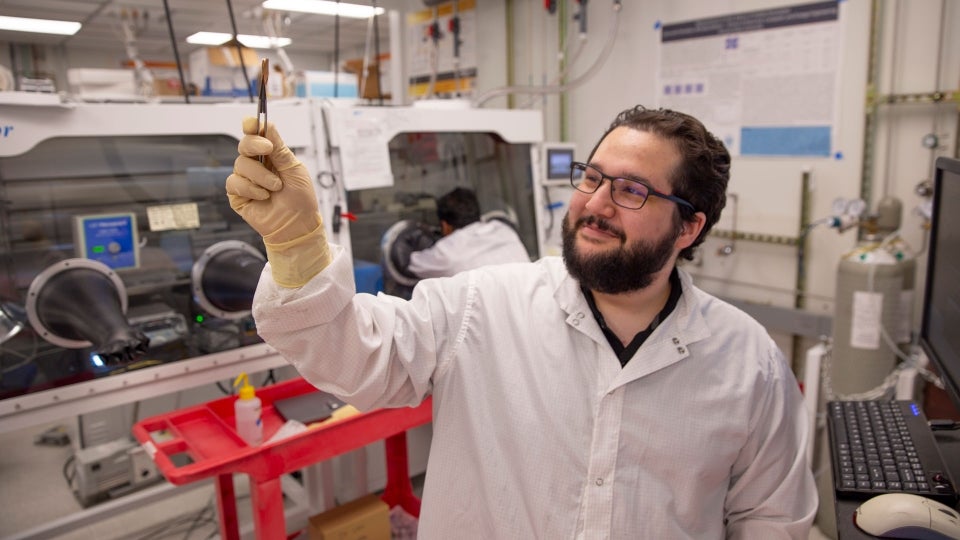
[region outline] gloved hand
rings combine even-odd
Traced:
[[[309,172],[282,140],[273,124],[268,122],[265,137],[258,136],[258,122],[254,116],[243,119],[244,136],[238,146],[240,156],[236,159],[233,172],[226,180],[226,190],[231,207],[253,228],[263,237],[274,280],[282,287],[295,288],[301,286],[329,265],[331,258],[317,201]],[[269,169],[259,162],[257,156],[268,156]]]
[[[419,277],[409,270],[411,255],[415,252],[427,249],[434,245],[440,236],[425,224],[414,222],[410,220],[404,220],[400,226],[404,227],[389,245],[388,253],[395,270],[404,276],[413,280],[419,280]]]

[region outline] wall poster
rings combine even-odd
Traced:
[[[702,120],[712,132],[723,140],[733,156],[831,156],[838,119],[838,71],[842,37],[839,25],[840,2],[833,0],[667,24],[661,28],[660,67],[657,93],[659,106],[688,113]]]

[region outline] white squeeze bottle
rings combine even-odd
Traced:
[[[247,374],[242,372],[234,382],[233,386],[236,387],[241,384],[238,397],[234,404],[236,429],[241,438],[250,446],[259,446],[262,441],[262,420],[261,415],[262,407],[260,398],[256,397],[254,387],[250,385]]]

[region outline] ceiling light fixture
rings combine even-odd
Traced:
[[[82,25],[78,22],[53,20],[0,16],[0,30],[65,35],[74,35],[79,31]]]
[[[370,6],[325,0],[265,0],[261,6],[266,9],[328,15],[333,16],[338,14],[343,17],[364,19],[383,14],[385,10],[379,7],[375,8]]]
[[[257,49],[271,49],[275,47],[285,47],[293,43],[289,38],[239,34],[237,38],[240,43],[247,47]],[[232,39],[232,34],[225,33],[205,32],[198,32],[186,38],[187,43],[214,46],[222,45]]]

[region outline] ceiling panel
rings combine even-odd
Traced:
[[[199,46],[185,43],[186,37],[200,30],[233,33],[230,12],[231,6],[238,34],[267,34],[264,20],[280,20],[279,35],[291,38],[294,43],[286,49],[292,54],[332,54],[336,45],[335,17],[297,13],[281,14],[260,8],[261,0],[166,0],[151,0],[0,0],[0,15],[80,21],[84,26],[75,36],[57,36],[19,32],[0,31],[0,41],[23,44],[61,45],[71,48],[117,51],[118,56],[125,57],[124,38],[124,20],[134,37],[133,43],[142,59],[154,61],[172,61],[174,56],[166,13],[169,9],[180,58],[185,58]],[[370,26],[369,21],[340,17],[339,42],[341,50],[353,51],[365,47]],[[389,33],[387,17],[382,15],[378,20],[381,51],[387,46]],[[400,9],[405,0],[380,0],[375,4],[386,9]],[[371,0],[351,0],[358,4],[373,5]]]

